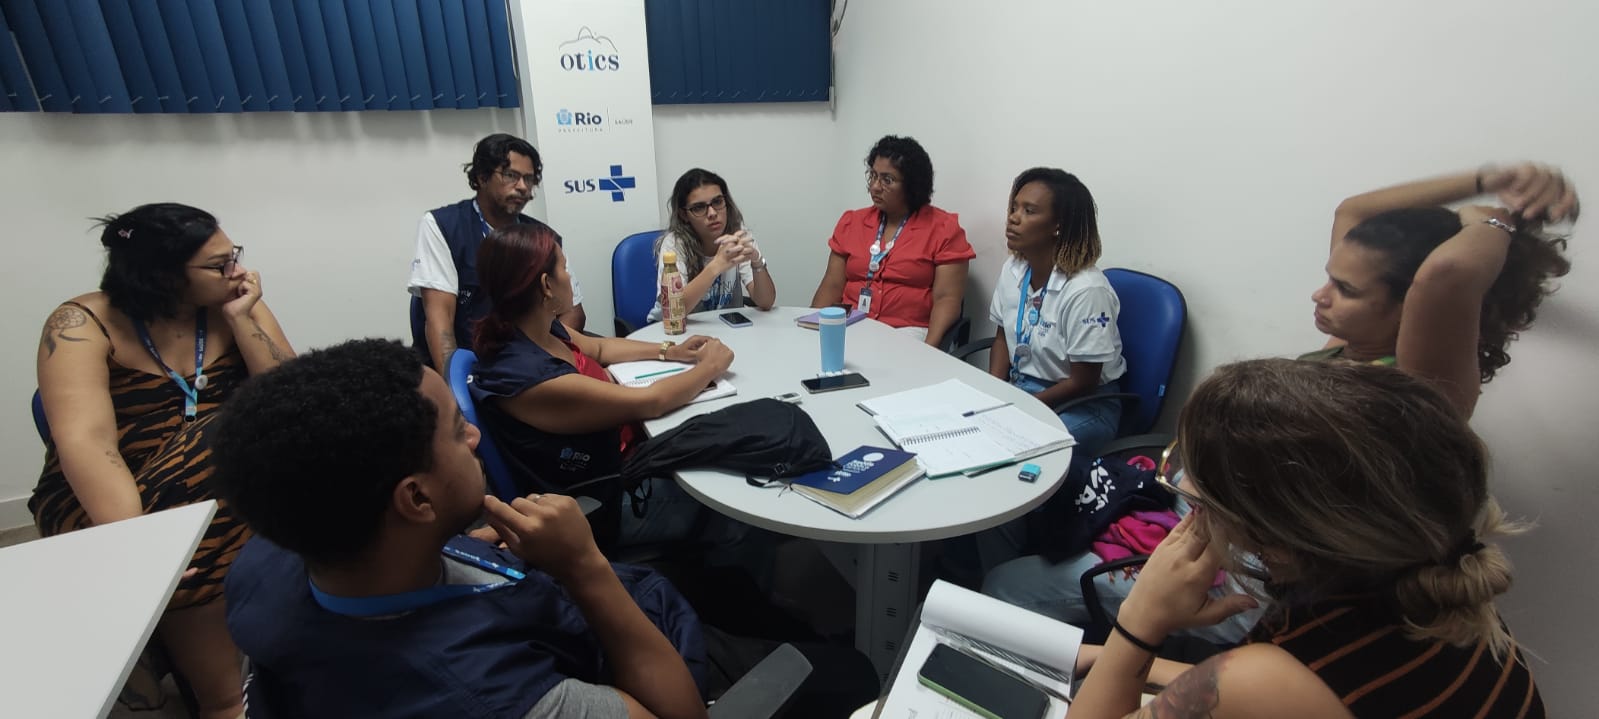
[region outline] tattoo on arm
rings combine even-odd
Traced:
[[[1192,719],[1210,716],[1219,704],[1219,672],[1228,659],[1228,655],[1224,653],[1213,657],[1182,673],[1147,705],[1132,716],[1138,719]]]
[[[118,451],[107,449],[105,455],[111,464],[118,467],[126,468],[126,463]]]
[[[283,354],[279,348],[257,320],[253,318],[251,320],[254,330],[250,336],[266,345],[272,360],[280,362],[284,360]]]
[[[47,349],[47,358],[53,356],[57,346],[57,340],[76,342],[86,341],[85,339],[66,335],[67,331],[84,325],[87,321],[87,316],[82,310],[68,306],[62,306],[50,315],[44,328],[41,341]]]
[[[438,332],[440,355],[447,355],[458,348],[456,340],[452,330],[446,329]]]

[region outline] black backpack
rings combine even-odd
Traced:
[[[830,447],[809,415],[797,406],[770,398],[762,398],[734,405],[690,419],[678,426],[641,444],[624,462],[620,472],[626,486],[633,487],[647,478],[668,476],[675,471],[689,469],[717,469],[738,472],[751,479],[767,480],[792,477],[825,467],[833,461]]]

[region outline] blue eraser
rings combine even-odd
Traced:
[[[1021,481],[1030,482],[1034,482],[1039,476],[1042,468],[1035,464],[1028,463],[1023,465],[1018,477]]]

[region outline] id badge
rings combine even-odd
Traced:
[[[863,313],[870,313],[871,302],[872,298],[871,288],[867,287],[862,289],[858,297],[857,305],[857,309]]]

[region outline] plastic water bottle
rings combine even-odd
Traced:
[[[845,342],[845,333],[847,326],[847,313],[843,308],[829,307],[821,310],[818,322],[821,351],[821,372],[842,372],[844,368]]]
[[[662,272],[659,279],[660,297],[662,308],[662,319],[665,335],[683,335],[686,330],[686,311],[683,298],[684,282],[681,273],[677,269],[677,261],[676,252],[667,251],[662,254]]]

